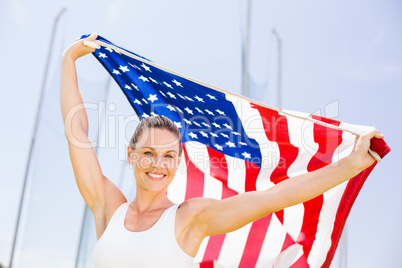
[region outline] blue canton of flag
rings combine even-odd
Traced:
[[[246,134],[242,123],[232,102],[227,100],[225,94],[198,83],[183,78],[170,72],[154,66],[150,61],[138,55],[116,46],[107,40],[99,36],[98,40],[131,54],[131,58],[117,49],[102,46],[93,54],[101,62],[123,91],[132,106],[140,118],[158,115],[164,115],[171,119],[181,131],[183,142],[194,141],[199,142],[225,154],[261,165],[261,154],[258,143]]]

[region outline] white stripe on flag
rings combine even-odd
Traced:
[[[297,243],[290,246],[280,253],[281,254],[277,257],[273,266],[275,268],[287,268],[291,267],[293,263],[297,261],[303,254],[303,248],[299,243],[298,245]]]
[[[286,237],[286,233],[284,230],[282,225],[275,215],[276,214],[272,214],[272,217],[262,245],[260,253],[255,267],[258,268],[273,267],[274,262],[276,257],[280,254]]]
[[[241,159],[229,156],[230,155],[225,155],[226,160],[227,164],[228,176],[228,187],[236,191],[240,194],[245,192],[246,172],[245,161]]]
[[[316,153],[319,147],[317,143],[314,140],[314,126],[312,122],[306,120],[302,120],[298,118],[286,115],[287,125],[288,123],[289,141],[293,146],[298,147],[299,151],[297,157],[288,170],[286,174],[290,177],[294,177],[301,174],[307,173],[307,167],[311,159]],[[302,113],[297,113],[297,115],[302,116],[308,116]]]
[[[250,223],[239,229],[233,232],[226,234],[218,260],[218,263],[225,264],[226,267],[238,267],[243,254],[244,248],[246,244],[248,236],[249,231],[251,227],[252,223]]]

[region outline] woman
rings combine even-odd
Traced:
[[[202,198],[191,199],[175,205],[166,196],[167,187],[173,179],[180,162],[182,152],[180,133],[176,126],[166,117],[151,117],[141,121],[134,134],[127,151],[128,162],[133,168],[137,192],[134,200],[128,203],[121,191],[109,180],[102,173],[97,157],[88,137],[88,121],[77,81],[75,60],[95,50],[82,44],[85,40],[92,41],[96,39],[96,33],[89,37],[75,42],[63,53],[60,94],[61,109],[65,126],[65,132],[69,142],[69,151],[78,187],[85,201],[94,215],[98,242],[94,253],[96,267],[189,267],[203,239],[207,236],[231,232],[249,223],[281,209],[309,200],[353,177],[374,163],[374,159],[368,153],[371,138],[384,138],[381,134],[374,130],[359,137],[351,154],[346,158],[339,161],[338,165],[325,167],[313,172],[301,175],[290,180],[286,180],[265,191],[249,192],[222,200]]]

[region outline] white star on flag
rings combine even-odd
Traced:
[[[107,58],[106,54],[99,52],[99,57],[102,58]]]
[[[207,109],[205,109],[206,112],[211,115],[214,116],[214,113],[210,111]]]
[[[138,65],[132,64],[129,62],[128,63],[129,65],[136,69],[140,71],[142,71],[142,69],[137,66]]]
[[[132,83],[130,84],[138,91],[139,91],[138,87]]]
[[[149,117],[149,115],[145,113],[143,113],[142,117],[147,118],[145,117]]]
[[[195,133],[191,132],[190,131],[189,136],[192,138],[194,138],[198,139],[197,135]]]
[[[124,66],[120,65],[119,68],[123,73],[130,71],[129,70],[127,66]]]
[[[165,107],[167,108],[171,111],[175,111],[175,110],[174,106],[173,108],[170,104]]]
[[[199,101],[199,102],[203,102],[204,103],[203,99],[196,95],[196,96],[193,97]]]
[[[211,124],[218,128],[220,128],[222,127],[218,124],[214,122]]]
[[[175,86],[179,86],[183,88],[183,87],[180,82],[179,82],[174,79],[174,80],[171,81],[177,85]]]
[[[217,144],[214,144],[214,145],[217,149],[222,151],[223,149],[223,147]]]
[[[105,49],[112,53],[113,51],[111,48],[107,47]]]
[[[157,84],[159,83],[154,79],[151,77],[148,78],[154,83]]]
[[[132,90],[130,86],[129,85],[125,85],[125,89],[126,87],[127,89]]]
[[[191,125],[192,124],[191,121],[190,121],[185,118],[183,119],[187,124]]]
[[[157,100],[158,100],[156,93],[155,95],[151,94],[150,93],[148,100],[152,102],[152,103]]]
[[[197,126],[200,127],[202,126],[195,121],[192,122]]]
[[[164,84],[168,87],[172,89],[174,88],[171,86],[171,85],[164,81],[163,84]]]
[[[204,114],[201,109],[200,109],[197,107],[195,107],[195,108],[199,113]]]
[[[230,147],[233,148],[237,147],[235,145],[235,144],[229,141],[225,143]]]
[[[120,75],[120,72],[117,70],[113,69],[113,74]]]
[[[170,92],[167,92],[167,94],[168,94],[170,98],[172,98],[176,99],[175,95]]]
[[[223,137],[228,138],[229,138],[229,136],[223,133],[220,133]]]
[[[166,95],[160,90],[159,91],[166,99]]]
[[[218,135],[214,133],[210,132],[210,135],[214,137],[218,137]]]
[[[240,145],[242,145],[246,146],[247,144],[243,142],[239,142]]]
[[[216,109],[216,113],[217,111],[220,115],[224,115],[226,114],[222,111],[218,109]]]
[[[208,134],[202,131],[198,132],[203,136],[207,138],[208,138]]]
[[[182,128],[181,122],[174,122],[174,123],[178,128]]]
[[[232,131],[232,127],[229,125],[225,123],[223,125],[227,128],[231,129]]]
[[[149,82],[148,78],[145,77],[141,75],[139,78],[140,79],[144,81],[142,82]]]
[[[245,152],[244,152],[241,154],[245,157],[244,158],[248,159],[246,158],[251,158],[251,155],[249,153]]]
[[[149,103],[143,98],[142,97],[142,101],[146,103],[147,104]]]
[[[208,96],[212,101],[212,99],[217,100],[216,97],[209,94],[206,94],[206,96]]]
[[[142,103],[137,99],[135,99],[134,103],[136,103],[140,105],[142,105]]]
[[[143,62],[141,66],[142,67],[147,71],[152,72],[150,69],[150,67],[145,65]]]
[[[187,107],[185,109],[189,114],[193,115],[193,111]]]

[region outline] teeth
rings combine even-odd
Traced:
[[[149,173],[147,174],[149,175],[156,178],[161,178],[165,175],[160,175]]]

